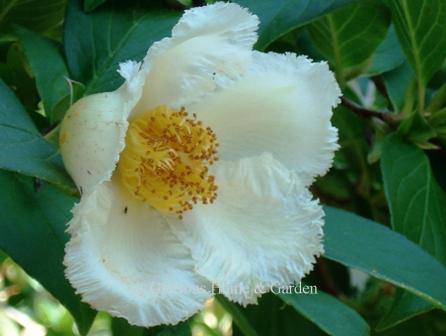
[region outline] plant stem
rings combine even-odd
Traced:
[[[364,118],[370,118],[374,117],[379,119],[387,123],[391,124],[397,121],[398,121],[398,117],[392,113],[388,112],[383,112],[365,108],[348,99],[342,96],[341,101],[342,105],[343,105],[353,112]]]

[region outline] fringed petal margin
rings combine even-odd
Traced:
[[[258,296],[267,291],[273,286],[286,286],[298,281],[313,268],[316,259],[323,251],[322,241],[323,211],[319,204],[297,178],[269,154],[264,154],[259,157],[249,158],[234,162],[220,162],[213,172],[219,187],[217,199],[214,204],[197,206],[185,215],[183,220],[170,219],[169,223],[173,232],[192,250],[192,256],[197,264],[197,272],[219,287],[220,292],[229,298],[242,304],[255,303]]]
[[[219,157],[225,160],[236,160],[244,157],[259,155],[263,152],[270,152],[289,169],[298,172],[305,184],[310,184],[316,176],[325,174],[331,166],[335,151],[338,147],[337,140],[337,129],[331,125],[332,108],[339,102],[340,90],[326,63],[314,63],[304,56],[297,56],[293,54],[279,54],[254,52],[254,59],[249,73],[229,87],[214,94],[197,103],[186,107],[189,111],[197,114],[201,120],[216,132],[220,145]]]
[[[191,9],[186,11],[172,32],[172,37],[164,39],[154,44],[149,50],[144,62],[143,69],[147,74],[147,78],[142,98],[135,110],[137,114],[164,104],[177,108],[197,100],[239,78],[248,70],[251,62],[251,50],[257,38],[256,32],[259,22],[258,18],[247,10],[234,3],[217,2],[211,5]]]
[[[163,324],[175,324],[189,317],[202,308],[205,300],[210,297],[209,283],[193,271],[194,264],[188,249],[179,242],[171,232],[162,216],[145,204],[131,200],[112,182],[106,182],[89,195],[84,196],[73,212],[74,216],[69,225],[70,240],[66,247],[65,263],[67,279],[86,302],[96,309],[108,311],[111,315],[125,318],[132,324],[147,327]]]

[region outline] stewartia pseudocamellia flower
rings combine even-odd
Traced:
[[[188,10],[173,29],[172,36],[153,44],[142,64],[130,61],[121,64],[120,71],[126,82],[116,91],[91,95],[80,100],[69,109],[61,127],[60,144],[65,165],[82,194],[69,225],[70,240],[66,247],[66,276],[85,302],[96,308],[127,319],[130,323],[142,326],[178,323],[201,309],[205,300],[211,296],[210,288],[213,283],[230,299],[242,304],[255,303],[258,297],[272,286],[288,285],[298,281],[312,269],[315,259],[323,250],[322,242],[323,210],[307,189],[313,179],[329,170],[337,144],[337,132],[330,122],[333,107],[338,103],[340,90],[326,63],[315,63],[303,56],[252,51],[259,18],[234,3],[217,3]]]

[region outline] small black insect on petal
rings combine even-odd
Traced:
[[[128,208],[126,205],[124,209],[124,214],[127,214],[128,210]]]

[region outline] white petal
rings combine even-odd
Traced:
[[[256,32],[259,21],[257,17],[237,4],[219,2],[212,5],[194,8],[186,11],[178,23],[173,29],[171,38],[164,39],[154,44],[149,50],[144,62],[144,69],[148,74],[142,99],[137,108],[136,113],[164,104],[177,107],[196,100],[228,82],[237,78],[248,69],[251,58],[251,49],[257,38]]]
[[[197,271],[219,287],[220,291],[228,297],[242,304],[255,303],[258,296],[272,285],[288,285],[299,280],[312,269],[315,258],[324,250],[321,243],[323,219],[323,212],[317,201],[313,200],[311,194],[299,181],[296,176],[266,153],[259,157],[243,159],[237,162],[221,162],[213,170],[219,188],[216,203],[209,205],[197,205],[191,212],[186,212],[183,220],[170,220],[172,231],[192,250],[192,257],[197,261]]]
[[[334,153],[337,148],[337,131],[331,124],[332,108],[339,102],[340,90],[326,63],[314,63],[303,56],[297,57],[293,54],[266,54],[255,52],[255,58],[250,73],[230,87],[210,96],[194,106],[187,107],[191,111],[197,113],[202,121],[213,128],[221,145],[219,155],[222,159],[233,160],[248,156],[259,155],[263,152],[270,152],[290,169],[299,172],[306,183],[310,183],[313,177],[324,174],[331,165]]]
[[[83,300],[99,310],[106,310],[114,316],[126,318],[131,324],[147,327],[162,324],[174,324],[189,317],[203,306],[203,302],[209,297],[208,284],[205,280],[193,272],[193,262],[187,249],[172,234],[163,218],[158,213],[142,203],[127,199],[121,190],[111,182],[106,182],[89,195],[84,197],[74,211],[74,216],[68,227],[72,238],[66,246],[66,254],[64,262],[66,266],[66,276]]]
[[[144,76],[141,71],[141,63],[136,62],[132,60],[129,60],[119,64],[118,73],[126,80],[125,85],[128,91],[138,96],[138,100],[142,89],[142,85],[144,84]]]
[[[82,193],[91,193],[97,185],[111,178],[120,153],[125,145],[125,135],[128,125],[127,118],[141,96],[140,75],[130,79],[130,62],[125,67],[121,66],[121,74],[128,75],[128,79],[117,91],[96,94],[85,97],[73,104],[67,112],[61,125],[60,136],[60,149],[65,167]]]
[[[172,36],[178,43],[192,38],[210,34],[214,34],[224,36],[234,44],[247,48],[251,48],[257,39],[256,29],[259,23],[258,17],[250,13],[248,9],[241,7],[235,3],[217,2],[213,4],[201,7],[197,7],[187,10],[172,31]]]

